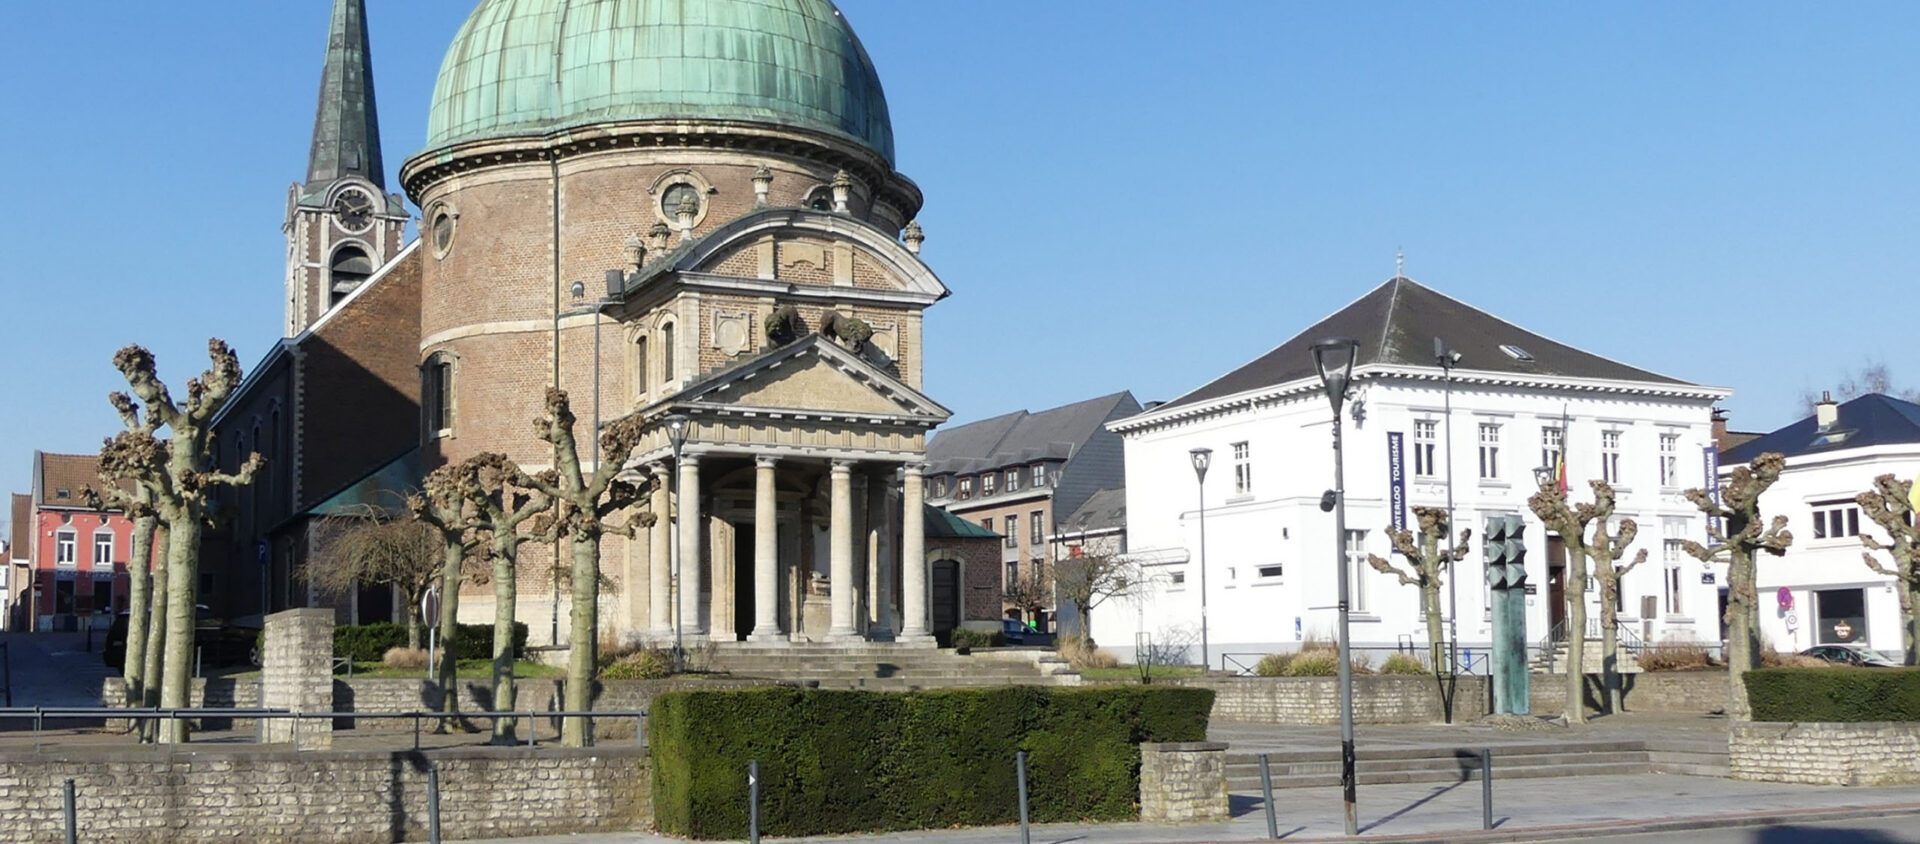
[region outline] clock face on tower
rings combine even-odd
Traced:
[[[340,193],[333,203],[332,209],[340,225],[345,229],[352,232],[359,232],[369,227],[373,218],[374,208],[372,199],[362,190],[350,189]]]

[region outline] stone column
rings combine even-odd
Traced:
[[[923,465],[909,462],[905,467],[903,490],[901,554],[902,561],[903,615],[901,641],[917,643],[931,642],[929,611],[929,582],[924,543]]]
[[[260,705],[264,708],[303,712],[328,712],[333,710],[332,673],[334,610],[322,608],[288,610],[267,616],[265,626]],[[267,719],[264,725],[264,741],[268,743],[293,743],[298,750],[331,748],[333,727],[331,719],[298,719]]]
[[[893,552],[898,544],[892,534],[891,471],[883,480],[881,476],[869,477],[867,510],[869,517],[871,579],[868,590],[872,621],[869,629],[872,638],[878,641],[892,640],[894,634],[893,603]]]
[[[754,604],[755,624],[747,640],[757,642],[785,641],[779,628],[779,592],[777,510],[775,479],[776,458],[763,456],[756,459]]]
[[[672,604],[671,532],[673,527],[671,504],[670,476],[666,467],[656,463],[648,467],[654,480],[650,503],[650,508],[656,519],[654,526],[649,529],[649,563],[650,579],[649,624],[650,634],[656,644],[670,643],[673,635]]]
[[[702,583],[701,554],[704,533],[700,505],[700,481],[697,455],[683,455],[679,467],[678,511],[679,515],[679,619],[683,636],[698,636],[706,630],[701,617],[701,587]]]
[[[854,569],[854,542],[850,461],[835,460],[831,468],[830,518],[830,587],[831,613],[828,634],[829,639],[858,641],[862,638],[855,628],[856,589]]]
[[[1223,822],[1230,819],[1230,802],[1224,769],[1227,745],[1219,742],[1185,742],[1181,743],[1143,743],[1139,745],[1141,760],[1140,793],[1141,820],[1145,822],[1174,823]]]

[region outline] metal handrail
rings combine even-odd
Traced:
[[[0,719],[34,719],[35,752],[39,751],[46,718],[89,718],[168,721],[183,719],[253,719],[259,721],[282,719],[298,721],[305,719],[343,720],[380,720],[411,719],[413,723],[413,749],[420,750],[420,728],[423,721],[466,717],[519,720],[524,718],[528,725],[526,746],[538,747],[538,736],[533,726],[538,718],[633,718],[637,727],[633,746],[646,747],[646,710],[571,711],[561,710],[552,711],[534,710],[458,712],[419,711],[397,712],[298,712],[282,709],[188,708],[37,707],[0,707]],[[257,744],[268,744],[263,737]]]

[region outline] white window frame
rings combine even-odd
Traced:
[[[1860,509],[1856,502],[1845,500],[1831,500],[1811,503],[1812,539],[1816,541],[1855,539],[1860,533]]]
[[[1414,421],[1414,476],[1421,478],[1432,478],[1438,475],[1436,458],[1439,422],[1431,419],[1419,419]]]
[[[983,498],[990,496],[995,495],[997,491],[998,473],[992,471],[984,472],[980,475],[981,483],[981,488],[980,493]]]
[[[1541,433],[1541,439],[1542,467],[1556,467],[1564,454],[1565,428],[1557,425],[1542,426]]]
[[[1660,484],[1662,488],[1675,488],[1678,483],[1678,456],[1680,435],[1676,433],[1660,433],[1659,438],[1659,466]]]
[[[959,478],[957,482],[957,491],[956,496],[958,500],[970,500],[973,495],[973,478],[970,476]]]
[[[1042,488],[1046,486],[1047,480],[1047,470],[1045,464],[1036,464],[1032,467],[1033,479],[1033,486],[1036,488]]]
[[[70,528],[62,528],[55,533],[55,565],[64,568],[77,568],[77,532]]]
[[[92,536],[92,552],[93,568],[99,568],[104,567],[109,569],[113,568],[116,540],[112,529],[103,527],[95,530]],[[101,559],[103,547],[105,552],[105,560]]]
[[[1235,496],[1247,496],[1252,495],[1250,445],[1248,441],[1241,441],[1230,444],[1234,462]]]
[[[1621,474],[1622,432],[1618,430],[1601,431],[1601,478],[1608,483],[1618,485],[1622,482]]]
[[[1372,571],[1367,561],[1366,540],[1368,531],[1364,530],[1347,529],[1344,546],[1350,571],[1349,613],[1367,614],[1370,610],[1369,591],[1366,586],[1365,572]]]
[[[1021,475],[1022,473],[1020,469],[1008,469],[1005,473],[1005,488],[1006,492],[1011,493],[1017,492],[1021,487]]]
[[[1480,422],[1478,426],[1479,458],[1479,479],[1485,481],[1496,481],[1500,479],[1499,460],[1501,433],[1502,424],[1495,422]]]

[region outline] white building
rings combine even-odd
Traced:
[[[1160,642],[1199,632],[1205,579],[1210,665],[1250,665],[1261,654],[1292,649],[1305,637],[1334,638],[1337,615],[1335,519],[1318,505],[1334,479],[1330,410],[1309,350],[1320,339],[1341,335],[1360,341],[1351,396],[1343,414],[1353,644],[1357,647],[1394,648],[1425,642],[1417,590],[1371,568],[1363,561],[1369,553],[1391,558],[1386,527],[1414,524],[1411,508],[1448,506],[1449,450],[1456,523],[1476,537],[1453,590],[1460,644],[1479,665],[1492,638],[1478,540],[1486,516],[1520,514],[1528,521],[1528,640],[1541,643],[1563,618],[1563,549],[1529,512],[1525,501],[1536,489],[1535,468],[1552,464],[1564,441],[1573,500],[1591,500],[1586,479],[1606,477],[1619,492],[1617,517],[1637,519],[1650,560],[1624,578],[1622,626],[1641,638],[1719,641],[1715,589],[1703,565],[1679,552],[1681,539],[1704,539],[1705,519],[1681,494],[1711,479],[1712,407],[1731,391],[1679,381],[1553,342],[1404,278],[1394,278],[1257,359],[1185,395],[1109,426],[1124,436],[1129,550],[1155,574],[1155,587],[1129,611],[1094,612],[1095,639],[1126,656],[1142,632]],[[1200,568],[1199,492],[1188,452],[1212,448],[1212,465],[1205,482],[1205,569]],[[1436,336],[1460,355],[1449,382],[1433,351]]]
[[[1867,567],[1859,534],[1866,531],[1884,543],[1888,536],[1855,504],[1855,496],[1871,489],[1874,478],[1887,473],[1910,481],[1920,474],[1920,406],[1880,394],[1868,394],[1839,405],[1822,401],[1814,415],[1722,452],[1722,475],[1768,451],[1786,455],[1786,466],[1779,480],[1761,497],[1761,512],[1767,519],[1784,514],[1795,540],[1783,557],[1761,556],[1756,565],[1762,638],[1780,652],[1800,651],[1818,644],[1846,644],[1894,654],[1903,652],[1902,617],[1894,581]],[[1894,567],[1886,553],[1874,554],[1884,567]]]

